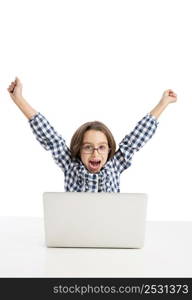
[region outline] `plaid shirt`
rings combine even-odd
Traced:
[[[158,123],[159,123],[155,117],[149,114],[145,115],[137,124],[134,129],[130,134],[125,136],[123,140],[119,144],[119,148],[111,159],[110,158],[99,172],[94,174],[88,171],[80,159],[75,159],[71,157],[71,152],[62,136],[58,134],[45,117],[39,112],[28,121],[36,138],[45,149],[50,151],[54,160],[64,173],[64,187],[67,192],[120,192],[120,174],[125,170],[131,166],[132,158],[135,152],[139,150],[152,137],[156,130]]]

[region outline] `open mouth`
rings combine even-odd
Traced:
[[[98,169],[99,169],[101,162],[101,160],[96,159],[98,160],[91,160],[89,161],[89,165],[90,169],[94,171]]]

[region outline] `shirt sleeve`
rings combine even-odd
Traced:
[[[29,123],[36,138],[43,147],[46,150],[50,150],[52,154],[54,160],[59,167],[65,172],[68,168],[71,162],[71,153],[64,140],[61,135],[59,135],[51,125],[47,119],[40,113],[38,112],[33,118],[29,120]]]
[[[147,114],[140,120],[130,134],[126,135],[119,145],[119,149],[117,151],[114,156],[115,163],[119,172],[121,173],[131,165],[132,158],[135,152],[139,151],[154,134],[156,130],[159,123],[155,117],[155,116],[148,114]]]

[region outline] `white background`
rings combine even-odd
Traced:
[[[11,100],[6,89],[15,76],[19,77],[23,84],[23,95],[34,108],[44,114],[57,131],[64,137],[68,145],[75,130],[83,123],[94,120],[100,120],[110,128],[118,144],[126,134],[130,132],[138,121],[158,103],[164,90],[171,88],[178,94],[178,102],[169,105],[159,118],[159,125],[155,135],[134,157],[132,166],[121,175],[121,192],[145,192],[149,194],[148,211],[147,220],[192,220],[191,173],[192,167],[191,124],[192,92],[191,88],[192,76],[192,52],[191,33],[192,23],[191,12],[192,4],[190,0],[144,0],[125,1],[89,0],[39,0],[27,1],[21,0],[13,1],[7,0],[0,3],[0,113],[1,144],[0,167],[0,215],[12,215],[43,216],[42,193],[46,191],[64,191],[63,173],[54,162],[49,152],[45,151],[35,138],[26,118]]]

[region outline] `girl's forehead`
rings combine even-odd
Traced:
[[[108,142],[106,135],[101,131],[100,130],[96,130],[90,129],[91,130],[87,130],[84,134],[83,139],[83,143],[87,142],[88,143],[94,142],[98,142],[102,143],[101,142],[105,143]]]

